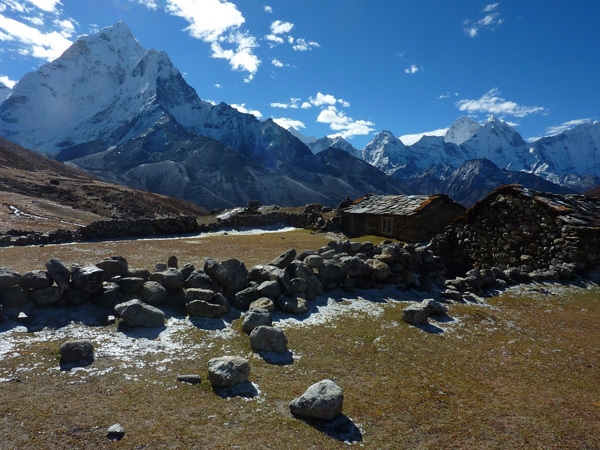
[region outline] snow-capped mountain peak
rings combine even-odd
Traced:
[[[477,131],[483,126],[467,116],[462,116],[452,124],[446,133],[444,140],[445,142],[459,145],[465,142],[474,136]]]

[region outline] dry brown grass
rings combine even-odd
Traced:
[[[22,380],[0,383],[0,448],[103,448],[109,445],[105,428],[118,421],[125,427],[125,439],[109,444],[114,448],[302,448],[346,448],[347,444],[290,415],[286,405],[313,383],[331,377],[345,392],[344,413],[362,431],[362,444],[369,448],[469,449],[511,448],[600,449],[600,328],[599,288],[593,287],[548,288],[553,294],[537,287],[518,295],[506,295],[488,300],[490,305],[451,304],[450,315],[457,320],[437,335],[407,325],[399,319],[404,303],[385,303],[382,316],[348,315],[319,326],[285,328],[291,350],[299,356],[292,365],[276,366],[251,355],[247,336],[239,332],[231,339],[217,339],[193,360],[175,358],[161,370],[149,365],[153,356],[146,356],[139,366],[121,368],[109,358],[99,358],[92,364],[99,369],[115,367],[110,373],[92,377],[58,370],[58,341],[27,345],[26,335],[19,350],[0,364],[0,377],[15,376]],[[301,233],[293,235],[217,239],[212,246],[189,243],[159,250],[152,261],[177,253],[190,246],[196,250],[188,254],[257,259],[264,263],[287,247],[318,248],[329,238]],[[177,373],[200,373],[205,380],[208,359],[227,353],[251,357],[251,380],[261,388],[261,400],[227,399],[217,397],[206,380],[195,386],[176,383]],[[122,254],[130,260],[141,257],[142,247],[129,254],[135,247],[119,247],[88,253],[94,259],[105,251]],[[197,329],[181,339],[206,340],[206,330]],[[149,266],[140,258],[134,265]],[[30,367],[20,376],[19,367]]]

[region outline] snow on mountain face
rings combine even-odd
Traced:
[[[6,86],[2,83],[0,81],[0,103],[4,101],[9,95],[11,93],[11,89]]]
[[[165,110],[174,116],[184,125],[192,125],[203,117],[210,105],[199,100],[192,89],[185,82],[164,52],[153,50],[145,51],[124,23],[120,22],[115,25],[104,29],[95,35],[81,37],[56,60],[43,66],[39,70],[27,74],[15,85],[9,98],[0,105],[0,134],[23,146],[40,151],[57,151],[63,148],[85,143],[91,140],[115,144],[115,131],[121,142],[135,135],[160,118]]]
[[[353,156],[357,158],[361,158],[361,151],[354,147],[344,139],[341,137],[337,136],[335,137],[324,137],[315,141],[312,143],[307,144],[311,150],[313,154],[317,154],[330,148],[334,148],[339,149],[345,151]]]
[[[406,150],[407,148],[399,139],[394,136],[392,132],[386,130],[379,133],[366,146],[361,155],[363,160],[385,172],[389,175],[398,168],[407,165],[411,159],[410,156]]]
[[[445,142],[460,145],[473,137],[482,126],[467,116],[462,116],[453,123],[446,133],[444,140]]]
[[[572,174],[600,176],[600,122],[596,121],[592,123],[585,123],[556,135],[539,139],[532,144],[531,152],[539,156],[537,163],[532,166],[532,172],[538,174],[557,182],[563,181],[564,175]]]

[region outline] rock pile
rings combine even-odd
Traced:
[[[276,308],[292,314],[307,313],[309,303],[325,290],[381,287],[384,283],[392,283],[401,289],[414,288],[425,290],[444,286],[445,269],[430,249],[386,241],[382,245],[344,241],[331,241],[328,245],[315,251],[304,251],[299,254],[292,248],[266,265],[260,265],[247,269],[243,262],[236,259],[229,259],[219,262],[207,257],[201,269],[187,263],[179,268],[177,258],[171,257],[167,263],[158,263],[153,270],[130,268],[125,258],[118,256],[107,258],[93,265],[74,265],[67,267],[58,258],[52,258],[46,262],[46,270],[36,270],[21,274],[9,268],[0,268],[0,302],[5,314],[13,318],[25,310],[56,305],[75,306],[89,301],[103,307],[114,308],[116,315],[132,326],[163,326],[164,315],[158,307],[165,304],[186,309],[189,315],[216,317],[226,314],[231,306],[241,310],[260,307],[270,310]],[[270,326],[269,321],[251,320],[244,328],[249,334],[258,326]]]

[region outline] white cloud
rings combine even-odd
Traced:
[[[255,116],[255,117],[259,119],[263,116],[261,112],[257,110],[250,110],[246,108],[246,103],[241,103],[243,104],[233,104],[229,105],[231,106],[237,110],[242,113],[251,114]]]
[[[577,119],[568,121],[563,123],[559,125],[553,126],[548,127],[546,131],[546,136],[550,136],[558,134],[582,124],[591,122],[591,118],[585,118],[581,119]]]
[[[293,49],[297,51],[305,51],[312,50],[313,47],[320,47],[320,46],[317,42],[311,41],[307,41],[301,38],[294,41],[297,42],[293,45]]]
[[[275,58],[274,57],[271,61],[272,64],[276,67],[284,67],[284,64],[282,62]]]
[[[245,82],[251,81],[257,71],[261,61],[253,51],[258,45],[254,36],[239,30],[240,26],[245,23],[245,19],[234,3],[222,0],[167,0],[165,8],[168,13],[186,20],[190,24],[186,29],[191,36],[210,44],[212,52],[212,57],[224,59],[228,61],[233,70],[239,70],[248,72]],[[228,48],[223,47],[226,43]]]
[[[53,12],[51,13],[57,12],[57,5],[61,5],[62,4],[60,0],[27,0],[29,4],[30,3],[37,8],[43,10],[41,11],[49,12]]]
[[[271,44],[272,42],[273,46],[276,44],[282,44],[284,43],[284,39],[274,34],[270,34],[265,36],[265,37]]]
[[[273,118],[273,121],[283,128],[285,129],[294,128],[297,130],[306,128],[304,123],[298,120],[293,119],[289,118]]]
[[[323,94],[319,91],[314,98],[312,97],[309,98],[309,102],[313,105],[315,106],[330,105],[335,105],[337,101],[337,100],[333,95],[329,94]]]
[[[263,6],[263,8],[265,12],[265,13],[269,13],[269,14],[273,12],[272,7],[267,5]]]
[[[15,85],[17,81],[13,80],[11,80],[8,76],[0,75],[0,83],[6,86],[7,87],[12,89],[14,85]]]
[[[455,92],[455,93],[446,92],[445,94],[440,94],[442,95],[438,96],[436,100],[443,100],[449,98],[453,97],[451,96],[458,97],[459,94]]]
[[[276,108],[286,109],[290,107],[289,106],[287,103],[273,102],[270,105],[271,107]]]
[[[448,128],[444,128],[431,131],[413,134],[403,135],[398,138],[406,145],[411,145],[417,142],[424,136],[444,136],[448,130]]]
[[[546,110],[542,107],[520,105],[513,101],[509,101],[502,98],[498,89],[493,88],[478,99],[464,99],[457,102],[456,105],[459,110],[464,112],[476,114],[481,113],[497,115],[501,116],[506,115],[510,115],[516,117],[524,117],[531,114],[544,112]]]
[[[6,42],[12,42],[17,47],[17,51],[21,54],[48,61],[52,61],[62,54],[72,43],[69,39],[74,33],[74,27],[71,21],[67,20],[59,21],[55,21],[54,25],[56,29],[52,31],[43,31],[35,27],[5,16],[0,13],[0,40]]]
[[[157,10],[158,9],[158,5],[155,0],[137,0],[137,4],[138,3],[144,6],[145,6],[149,9],[153,10]]]
[[[272,22],[270,26],[271,32],[276,35],[281,34],[285,34],[289,33],[294,26],[294,24],[287,22],[277,20],[273,22]]]
[[[499,25],[503,23],[503,19],[498,11],[499,3],[487,4],[482,11],[483,17],[473,22],[470,20],[465,20],[463,30],[467,36],[473,38],[477,36],[481,30],[486,29],[494,30]]]
[[[332,130],[338,132],[331,136],[339,136],[346,139],[350,139],[354,136],[361,135],[366,135],[373,131],[374,122],[362,120],[355,120],[345,115],[344,111],[339,111],[335,106],[331,105],[322,110],[317,118],[317,122],[328,124]]]
[[[414,74],[418,72],[420,70],[416,65],[412,64],[410,67],[405,69],[404,72],[408,74]]]

